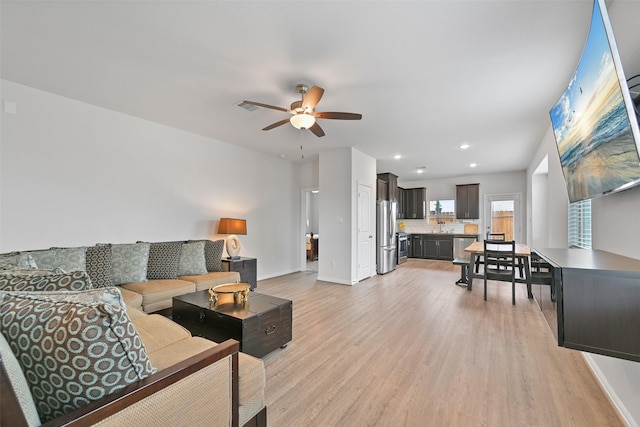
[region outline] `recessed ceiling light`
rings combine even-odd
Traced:
[[[468,149],[470,146],[470,144],[466,143],[462,143],[464,144],[459,145],[459,149],[464,150]]]
[[[474,168],[478,165],[475,163],[471,163],[469,166],[469,167]]]
[[[403,156],[399,154],[395,154],[397,155],[394,155],[394,159],[401,159],[402,157]]]
[[[421,174],[425,171],[422,169],[418,169],[417,172],[419,174]]]
[[[418,167],[416,171],[419,174],[421,174],[425,172],[426,170],[426,166],[420,166],[422,167]]]

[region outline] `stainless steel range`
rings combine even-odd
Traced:
[[[406,262],[408,257],[408,235],[405,233],[397,233],[396,236],[397,258],[397,264],[400,264]]]

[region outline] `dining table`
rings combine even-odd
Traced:
[[[531,250],[526,244],[520,243],[515,243],[515,255],[519,263],[520,271],[524,270],[520,277],[516,277],[515,281],[518,283],[525,283],[527,286],[527,290],[528,298],[534,298],[531,289],[531,273],[530,264]],[[479,257],[482,257],[484,253],[484,241],[475,241],[463,250],[469,254],[469,263],[466,269],[467,273],[467,290],[472,290],[473,278],[484,279],[484,273],[474,273],[474,266]],[[488,247],[493,250],[500,250],[499,245],[489,245]]]

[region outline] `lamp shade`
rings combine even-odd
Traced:
[[[291,124],[298,129],[308,129],[315,124],[316,118],[309,114],[304,113],[300,113],[292,116],[290,119]]]
[[[218,234],[227,234],[246,235],[247,233],[246,220],[242,219],[226,218],[221,218],[219,224],[218,230]]]

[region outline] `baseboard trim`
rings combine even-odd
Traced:
[[[584,352],[580,352],[597,381],[615,408],[621,420],[629,427],[640,427],[626,408],[609,382],[606,377],[590,354]]]
[[[318,276],[317,279],[318,281],[322,281],[340,284],[343,285],[353,286],[353,283],[340,279],[324,276]]]

